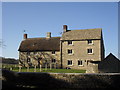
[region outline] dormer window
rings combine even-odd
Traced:
[[[68,41],[68,45],[72,45],[73,44],[72,41]]]
[[[88,45],[92,45],[93,43],[93,41],[92,40],[88,40]]]

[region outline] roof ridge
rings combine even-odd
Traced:
[[[85,30],[99,30],[97,29],[102,30],[102,28],[94,28],[92,29],[77,29],[71,30],[69,31],[74,31]]]
[[[35,38],[26,38],[29,39],[46,39],[46,37],[37,37]],[[62,38],[60,37],[50,37],[53,38]]]

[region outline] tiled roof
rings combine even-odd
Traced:
[[[52,37],[50,38],[29,38],[25,40],[22,41],[18,50],[19,51],[55,51],[53,50],[58,51],[60,50],[60,37]]]
[[[102,29],[101,28],[97,28],[95,29],[89,29],[75,30],[70,30],[67,32],[63,33],[61,40],[75,40],[88,39],[101,39],[101,35]]]

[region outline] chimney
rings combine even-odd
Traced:
[[[27,34],[24,34],[24,40],[27,39]]]
[[[67,25],[63,25],[63,33],[67,32]]]
[[[51,32],[47,32],[47,37],[45,38],[51,38]]]

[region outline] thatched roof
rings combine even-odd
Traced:
[[[70,30],[67,32],[63,33],[61,40],[78,40],[91,39],[101,39],[102,28],[101,30],[101,28],[97,28],[95,29],[89,29],[75,30]]]
[[[60,49],[60,37],[52,37],[50,38],[29,38],[25,40],[22,41],[18,50],[19,51],[59,51]]]

